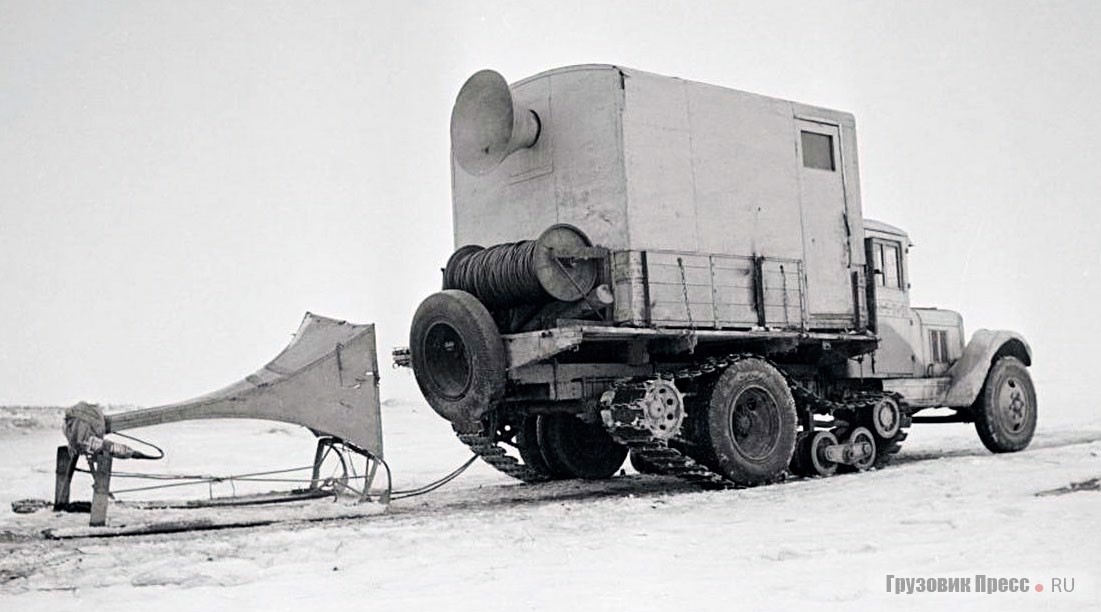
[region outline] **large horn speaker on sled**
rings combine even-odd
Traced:
[[[179,403],[106,415],[95,405],[82,402],[66,410],[63,431],[69,444],[58,448],[54,510],[68,508],[72,478],[81,455],[87,459],[94,480],[89,522],[91,526],[105,526],[113,459],[157,459],[109,439],[105,435],[132,429],[189,420],[235,418],[272,420],[305,426],[319,437],[309,492],[317,490],[320,468],[328,449],[340,443],[366,455],[371,466],[360,496],[366,499],[383,451],[374,326],[353,324],[307,313],[292,341],[275,358],[253,374],[217,391]],[[382,499],[388,502],[388,491]]]
[[[378,385],[378,368],[373,325],[358,325],[307,313],[292,341],[268,364],[242,380],[214,392],[182,402],[105,416],[106,433],[186,420],[224,418],[244,418],[273,420],[305,426],[318,435],[334,437],[379,457],[383,452]]]
[[[455,160],[462,169],[473,175],[484,175],[500,165],[503,160],[516,151],[533,146],[539,139],[541,125],[539,116],[533,111],[516,105],[507,81],[498,73],[492,70],[482,70],[471,76],[462,87],[458,95],[452,112],[450,128],[453,153]]]

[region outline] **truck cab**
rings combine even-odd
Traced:
[[[865,219],[865,257],[869,264],[869,295],[874,302],[875,327],[881,343],[869,359],[854,362],[858,376],[877,378],[932,378],[945,376],[952,365],[962,356],[965,340],[962,317],[953,311],[929,307],[915,307],[911,306],[908,255],[913,244],[906,232],[897,227],[875,220]]]
[[[977,397],[989,365],[1002,356],[1013,356],[1026,365],[1031,364],[1031,353],[1023,338],[1013,332],[978,330],[969,344],[965,335],[962,316],[954,311],[932,307],[911,306],[908,256],[914,244],[903,229],[877,220],[864,219],[865,253],[868,264],[867,300],[871,305],[869,323],[879,338],[879,345],[872,354],[848,360],[850,378],[878,380],[882,390],[899,394],[914,409],[939,407],[970,408]]]

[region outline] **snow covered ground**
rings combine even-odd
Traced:
[[[735,491],[704,492],[668,479],[627,474],[602,483],[568,482],[523,487],[478,462],[457,481],[432,494],[395,502],[386,513],[351,519],[157,536],[49,541],[34,536],[41,528],[86,526],[87,515],[12,514],[9,502],[20,498],[52,498],[54,449],[63,439],[49,416],[0,415],[0,568],[0,610],[128,609],[192,610],[414,609],[459,610],[858,609],[1101,609],[1101,491],[1039,496],[1035,494],[1101,476],[1101,422],[1086,405],[1064,413],[1045,403],[1037,436],[1027,452],[1000,456],[989,455],[967,425],[915,426],[896,464],[880,471]],[[311,434],[290,426],[253,421],[186,422],[137,432],[165,447],[169,458],[157,464],[117,463],[116,469],[227,474],[309,463],[314,448]],[[440,419],[421,401],[389,401],[383,411],[387,455],[399,489],[425,483],[451,470],[469,456]],[[976,575],[1026,579],[1046,586],[1044,592],[1006,593],[893,594],[886,591],[887,577],[972,577]],[[78,474],[73,499],[89,499],[91,480]],[[1054,577],[1075,579],[1074,593],[1051,592]],[[210,493],[201,486],[187,494],[198,498]],[[113,507],[108,517],[130,516]],[[230,494],[223,483],[213,493]]]

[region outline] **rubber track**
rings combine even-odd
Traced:
[[[503,473],[526,483],[538,483],[552,480],[549,475],[534,469],[506,453],[505,449],[496,442],[492,433],[485,430],[478,432],[456,432],[459,439],[488,464]]]
[[[608,431],[616,441],[628,447],[633,454],[648,463],[657,474],[672,476],[700,486],[706,489],[717,489],[740,488],[742,487],[706,467],[680,451],[670,446],[664,441],[655,440],[648,430],[640,430],[621,425]]]

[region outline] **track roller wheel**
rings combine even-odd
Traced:
[[[843,466],[844,470],[848,472],[859,471],[864,471],[870,468],[875,464],[876,458],[876,444],[875,437],[870,430],[864,427],[857,427],[849,432],[844,441],[849,444],[865,444],[870,445],[870,451],[863,458],[851,463]],[[836,437],[833,442],[836,443]]]
[[[838,444],[837,438],[831,432],[822,430],[801,437],[800,442],[797,446],[793,460],[793,472],[802,476],[829,476],[835,474],[838,468],[838,464],[826,458],[825,449]]]

